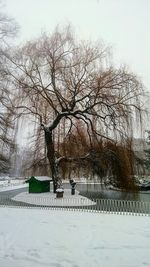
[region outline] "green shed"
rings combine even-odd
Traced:
[[[26,183],[29,183],[29,193],[39,193],[50,192],[50,183],[52,180],[47,176],[37,176],[35,177],[33,176],[27,180]]]

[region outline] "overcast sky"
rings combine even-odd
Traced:
[[[8,0],[2,1],[6,3],[5,11],[10,15],[14,17],[21,27],[20,34],[18,41],[24,41],[27,39],[34,38],[40,34],[41,30],[45,30],[51,32],[57,24],[61,24],[72,23],[75,29],[76,33],[80,38],[96,40],[97,39],[101,39],[109,45],[113,46],[114,61],[117,63],[124,63],[128,65],[130,69],[139,75],[142,79],[146,87],[150,90],[150,0]]]

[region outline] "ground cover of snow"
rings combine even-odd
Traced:
[[[131,216],[85,212],[43,209],[26,208],[0,208],[1,219],[0,222],[0,266],[5,267],[29,267],[33,266],[40,267],[46,266],[53,267],[141,267],[150,266],[150,255],[149,251],[150,247],[150,218],[142,216]]]
[[[96,203],[87,198],[78,194],[80,193],[76,190],[75,193],[76,191],[75,195],[71,195],[71,190],[69,189],[65,189],[64,192],[63,198],[56,198],[56,194],[52,193],[53,192],[39,193],[33,193],[23,192],[18,194],[14,197],[12,199],[16,201],[20,201],[23,202],[37,205],[50,206],[82,206],[95,205]]]
[[[8,191],[22,188],[27,188],[28,186],[28,184],[24,184],[22,181],[21,183],[11,184],[9,185],[8,183],[5,187],[5,184],[4,186],[0,186],[0,192]]]

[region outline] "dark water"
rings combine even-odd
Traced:
[[[107,199],[126,200],[133,200],[146,202],[150,202],[150,191],[147,192],[149,193],[144,192],[136,194],[125,192],[112,190],[106,189],[106,187],[104,185],[100,184],[89,184],[77,183],[76,188],[76,190],[80,192],[81,195],[89,197],[93,199]],[[64,188],[70,188],[70,185],[66,183],[65,185],[64,183]]]

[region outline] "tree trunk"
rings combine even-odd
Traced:
[[[54,144],[52,136],[52,132],[45,129],[44,128],[45,134],[45,139],[47,151],[47,156],[50,164],[51,172],[53,183],[53,191],[55,194],[58,187],[59,187],[59,183],[58,170],[56,165],[55,156]]]

